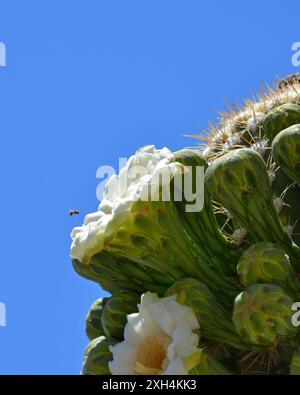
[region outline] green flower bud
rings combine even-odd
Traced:
[[[89,339],[92,340],[95,338],[99,337],[104,335],[104,331],[102,326],[101,317],[103,310],[103,309],[105,305],[108,300],[108,298],[100,298],[102,299],[97,299],[92,305],[86,317],[86,333]]]
[[[249,288],[236,297],[233,312],[233,321],[236,328],[241,337],[246,343],[262,348],[270,346],[279,342],[288,343],[295,338],[297,331],[291,322],[293,301],[278,285],[262,284],[253,284]]]
[[[272,153],[274,158],[276,162],[287,175],[300,186],[300,124],[290,126],[290,127],[280,132],[276,137],[273,142],[272,147]]]
[[[275,284],[280,286],[288,292],[295,293],[300,292],[300,284],[290,263],[289,258],[285,252],[271,243],[263,242],[252,246],[247,250],[245,252],[240,259],[237,268],[237,272],[241,282],[246,287],[256,283]]]
[[[112,355],[108,347],[116,343],[112,340],[106,338],[102,336],[92,340],[87,347],[84,354],[84,359],[83,363],[82,374],[87,375],[109,375],[111,374],[109,369],[108,364],[112,359]]]
[[[124,328],[127,322],[127,315],[134,313],[138,311],[138,307],[137,306],[140,301],[140,295],[129,291],[121,291],[117,294],[114,294],[106,303],[102,313],[102,325],[106,335],[119,340],[123,340],[124,336]]]
[[[263,134],[267,136],[271,142],[278,133],[292,125],[300,123],[300,106],[296,104],[287,103],[280,106],[276,107],[269,112],[266,117],[263,124]]]

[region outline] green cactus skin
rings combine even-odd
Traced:
[[[213,266],[217,271],[227,275],[235,273],[236,263],[241,253],[235,243],[227,239],[219,228],[212,206],[211,199],[207,190],[204,194],[204,208],[199,212],[186,212],[185,208],[186,200],[175,202],[182,223],[185,228],[186,232],[195,242],[200,254],[204,260]],[[206,171],[208,163],[195,150],[189,149],[184,149],[174,153],[175,160],[185,165],[193,168],[193,172],[195,166],[203,166]],[[194,179],[193,190],[197,189],[196,188]]]
[[[232,304],[238,291],[234,285],[224,277],[224,272],[232,275],[240,254],[234,244],[223,237],[217,226],[216,221],[209,202],[207,200],[207,208],[191,221],[183,221],[183,211],[172,201],[136,201],[131,204],[131,215],[105,243],[104,249],[100,254],[94,255],[88,263],[80,263],[74,259],[73,264],[78,273],[100,283],[103,288],[113,292],[116,287],[135,290],[139,292],[150,290],[161,294],[164,286],[185,277],[193,277],[203,282],[222,299],[228,299],[228,304]],[[185,150],[176,153],[176,161],[196,166],[204,165],[204,161],[199,154],[191,150]],[[213,236],[216,230],[216,237],[211,241],[207,241],[207,231]],[[152,282],[152,273],[156,273],[157,280]]]
[[[291,224],[293,229],[292,236],[295,243],[299,246],[300,244],[300,203],[299,205],[300,188],[297,184],[293,183],[292,179],[286,175],[281,168],[278,168],[276,172],[276,178],[272,185],[272,189],[274,193],[274,196],[280,197],[282,193],[286,190],[286,192],[282,201],[284,204],[280,211],[278,215],[282,224],[285,226]]]
[[[296,104],[287,103],[280,106],[276,107],[269,112],[266,117],[263,123],[263,134],[268,137],[271,142],[278,133],[292,125],[300,123],[300,106]]]
[[[284,251],[272,243],[262,242],[253,245],[243,253],[239,261],[237,268],[237,273],[242,284],[247,287],[256,283],[267,284],[273,284],[278,285],[286,291],[295,297],[300,296],[300,284],[291,265],[288,257]]]
[[[111,375],[108,365],[108,362],[112,360],[112,355],[108,347],[115,344],[115,341],[108,339],[102,336],[92,340],[87,347],[85,351],[84,356],[82,372],[83,375]]]
[[[132,208],[134,213],[132,222],[127,221],[126,225],[122,226],[105,248],[109,252],[126,258],[157,271],[171,278],[175,281],[185,277],[193,277],[205,283],[211,290],[216,292],[222,298],[234,298],[238,290],[229,282],[212,266],[217,259],[212,250],[208,254],[204,235],[196,237],[193,232],[187,233],[188,224],[182,222],[182,214],[173,201],[135,201]],[[189,153],[189,161],[196,166],[204,162],[199,155]],[[186,155],[182,154],[182,162],[187,163]],[[179,162],[181,153],[177,153],[176,158]],[[217,262],[221,265],[221,259]],[[222,265],[226,269],[226,263]]]
[[[138,312],[138,308],[137,306],[140,301],[140,295],[136,293],[129,291],[123,291],[113,295],[107,302],[104,307],[101,318],[104,331],[107,336],[116,339],[120,340],[120,341],[124,339],[124,328],[127,322],[127,315]]]
[[[96,282],[100,284],[103,289],[112,293],[120,291],[122,289],[126,289],[142,293],[149,291],[155,292],[159,295],[163,295],[168,287],[173,283],[173,280],[165,274],[162,274],[155,270],[150,268],[145,268],[143,265],[123,257],[119,257],[103,251],[100,253],[93,256],[89,264],[84,264],[77,260],[73,260],[73,266],[77,273],[83,277]]]
[[[299,267],[300,251],[299,247],[295,244],[283,228],[280,221],[274,205],[268,176],[265,164],[261,156],[253,150],[246,148],[242,148],[226,154],[212,162],[211,166],[206,170],[206,181],[209,191],[215,200],[223,204],[238,220],[249,232],[256,242],[267,241],[280,244],[283,249],[287,252],[293,264]]]
[[[166,293],[166,296],[177,295],[177,302],[191,307],[196,315],[199,322],[201,335],[209,339],[230,344],[232,346],[239,349],[245,349],[245,345],[237,333],[232,323],[230,314],[218,303],[214,296],[206,286],[197,280],[191,278],[187,278],[173,284]]]
[[[273,142],[272,147],[272,153],[275,161],[288,176],[300,186],[300,124],[290,126],[290,127],[280,132],[276,137]]]
[[[272,186],[272,188],[276,196],[280,196],[283,191],[288,187],[283,200],[284,205],[279,212],[279,216],[282,224],[286,225],[291,223],[293,231],[293,239],[299,246],[300,242],[300,205],[299,203],[300,189],[299,185],[300,179],[300,172],[299,168],[300,164],[300,159],[299,144],[300,140],[299,135],[300,125],[294,125],[279,133],[275,138],[272,145],[272,158],[279,167],[276,172],[276,177]],[[294,182],[299,184],[292,184]]]
[[[105,334],[104,331],[101,320],[101,316],[105,305],[109,298],[100,298],[102,299],[97,299],[91,306],[89,311],[86,317],[86,333],[89,339],[92,340]]]
[[[198,349],[195,354],[197,354],[197,356],[191,358],[197,360],[197,366],[191,368],[190,370],[188,366],[187,365],[187,369],[190,375],[229,375],[233,374],[220,363],[218,362],[202,349]]]
[[[162,242],[164,247],[157,251],[152,250],[151,262],[153,262],[154,253],[157,261],[160,266],[164,263],[164,271],[160,272],[148,266],[149,262],[147,254],[143,257],[143,240],[140,241],[141,246],[140,251],[141,257],[137,261],[133,261],[127,258],[110,254],[105,251],[93,256],[89,264],[84,264],[77,260],[73,260],[73,265],[78,274],[86,278],[94,281],[100,284],[102,288],[109,292],[117,292],[122,289],[127,289],[141,293],[151,291],[156,293],[161,296],[165,293],[166,289],[171,286],[173,282],[186,276],[173,273],[173,277],[167,274],[171,253],[175,257],[172,250],[173,242],[170,246],[167,239]],[[196,278],[201,278],[204,283],[226,304],[230,306],[238,292],[237,288],[231,282],[224,278],[211,267],[206,262],[202,260],[193,244],[185,247],[186,258],[182,260],[182,254],[176,256],[177,262],[184,271],[186,262],[191,266],[196,266],[197,274]],[[163,224],[165,217],[164,213],[158,213],[161,225]],[[168,221],[166,221],[165,230],[167,230]]]
[[[297,334],[297,330],[291,323],[293,301],[278,285],[264,284],[254,284],[238,295],[235,301],[233,312],[233,321],[237,331],[247,344],[264,348],[279,343],[292,344]]]
[[[293,375],[300,375],[300,347],[294,351],[290,367],[290,374]]]

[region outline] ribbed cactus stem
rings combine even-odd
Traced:
[[[204,194],[204,205],[202,211],[190,212],[185,211],[187,202],[184,199],[175,203],[178,209],[178,214],[188,236],[196,242],[197,248],[203,259],[213,265],[216,270],[227,275],[235,272],[236,263],[241,253],[238,248],[234,243],[224,236],[219,227],[214,213],[210,196],[206,188]],[[175,152],[175,160],[189,167],[194,171],[196,166],[202,167],[206,170],[208,166],[204,158],[194,150],[185,149]],[[196,190],[195,180],[193,178],[193,190]]]
[[[88,279],[96,282],[100,284],[102,288],[109,292],[115,292],[123,288],[139,292],[145,292],[148,290],[158,293],[159,295],[163,295],[165,291],[172,283],[172,278],[165,274],[162,274],[156,270],[149,268],[145,269],[143,265],[126,258],[107,253],[104,251],[93,256],[89,264],[84,264],[77,260],[73,260],[73,265],[78,274]]]

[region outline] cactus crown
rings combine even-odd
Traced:
[[[232,106],[228,112],[221,112],[218,125],[211,125],[208,132],[204,132],[202,136],[194,136],[201,140],[200,146],[202,154],[211,166],[216,160],[225,156],[231,159],[233,151],[247,148],[259,154],[265,162],[265,169],[260,171],[258,177],[268,176],[273,204],[285,232],[299,244],[300,240],[300,206],[298,202],[300,177],[299,173],[300,109],[300,79],[298,74],[280,81],[273,90],[271,87],[263,88],[257,99],[246,100],[242,106]],[[215,211],[224,230],[228,236],[239,244],[250,238],[249,231],[233,214],[214,194],[215,204]],[[288,133],[279,133],[290,128]],[[241,173],[235,172],[237,179]],[[224,162],[221,162],[223,171]]]
[[[203,142],[201,142],[203,156],[209,161],[214,159],[233,149],[240,148],[247,146],[264,154],[268,147],[268,137],[264,135],[263,126],[264,122],[271,111],[283,105],[300,105],[300,79],[298,75],[295,75],[282,80],[273,88],[269,86],[263,86],[259,95],[255,98],[244,101],[243,105],[228,104],[228,112],[220,112],[219,122],[215,124],[211,123],[208,131],[203,131],[201,136],[192,136]]]

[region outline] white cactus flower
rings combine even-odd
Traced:
[[[109,369],[113,375],[123,375],[154,374],[161,375],[165,374],[176,375],[186,375],[188,372],[185,366],[185,361],[196,352],[199,340],[199,335],[195,332],[199,327],[198,321],[192,309],[188,306],[182,305],[176,302],[176,295],[170,297],[160,298],[154,293],[148,292],[142,295],[138,313],[128,315],[128,321],[125,327],[124,336],[124,341],[110,347],[113,356],[113,360],[109,362]]]
[[[158,197],[160,186],[168,186],[171,180],[175,174],[182,172],[183,165],[174,161],[174,157],[170,150],[166,148],[158,150],[152,145],[144,147],[137,151],[135,155],[131,156],[118,175],[113,175],[108,181],[105,188],[102,201],[97,212],[87,215],[82,226],[74,228],[71,234],[72,241],[71,252],[71,257],[87,263],[93,254],[100,252],[103,248],[105,243],[120,227],[131,215],[131,208],[133,203],[139,200],[156,200],[152,197]]]

